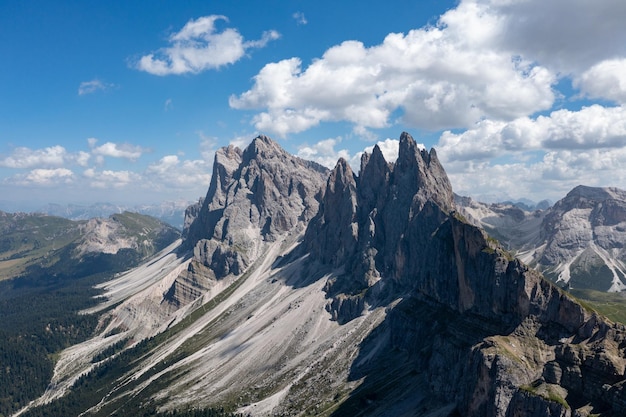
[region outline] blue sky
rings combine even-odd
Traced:
[[[358,154],[378,141],[391,160],[401,131],[407,131],[428,148],[435,146],[457,192],[486,200],[511,198],[558,199],[577,184],[626,188],[626,27],[626,3],[622,0],[499,0],[355,2],[305,1],[0,1],[0,201],[29,209],[49,202],[87,204],[100,201],[133,204],[179,199],[194,200],[205,194],[209,184],[213,154],[216,148],[233,143],[243,147],[261,132],[275,139],[290,152],[331,166],[342,156],[358,169]]]

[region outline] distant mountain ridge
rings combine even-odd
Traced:
[[[60,217],[34,213],[0,213],[0,279],[6,279],[18,276],[25,272],[29,266],[49,267],[60,261],[65,262],[82,259],[89,256],[116,255],[121,251],[126,251],[123,262],[128,266],[132,265],[131,259],[140,260],[152,255],[174,241],[180,234],[176,229],[155,218],[135,213],[125,212],[105,218],[95,218],[84,221],[73,221]]]
[[[33,212],[66,218],[72,220],[87,220],[93,218],[105,218],[113,214],[118,214],[128,211],[148,215],[159,219],[181,230],[183,229],[184,214],[185,210],[193,202],[186,200],[176,200],[174,201],[166,201],[156,204],[130,205],[111,204],[106,202],[96,203],[89,205],[69,204],[65,205],[59,204],[49,204],[43,207],[36,208]]]
[[[626,191],[615,188],[588,187],[580,185],[571,190],[566,196],[548,209],[529,212],[510,205],[495,204],[489,205],[458,197],[456,201],[460,210],[517,253],[525,262],[541,271],[552,280],[568,287],[618,292],[626,289],[626,199]]]
[[[602,188],[577,186],[547,212],[541,231],[541,240],[545,246],[537,248],[533,256],[539,268],[548,275],[573,287],[586,287],[606,291],[620,291],[626,289],[626,191],[615,188]]]

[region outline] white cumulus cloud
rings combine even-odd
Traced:
[[[563,109],[555,111],[546,116],[539,116],[534,119],[524,117],[508,122],[485,120],[478,123],[472,128],[460,133],[445,132],[441,135],[438,146],[442,156],[446,161],[461,160],[484,160],[500,157],[507,154],[542,150],[567,150],[576,149],[621,148],[626,146],[626,109],[622,107],[605,107],[598,105],[592,105],[577,111]]]
[[[13,150],[12,154],[1,159],[0,160],[0,166],[11,168],[22,168],[45,167],[62,166],[65,162],[69,155],[65,148],[59,145],[34,150],[26,147],[19,147]]]
[[[115,188],[123,188],[140,182],[142,178],[140,174],[126,170],[117,171],[109,170],[98,171],[94,169],[88,169],[83,172],[84,177],[88,179],[91,187],[100,189]]]
[[[624,187],[626,176],[626,110],[622,107],[607,107],[592,105],[576,111],[562,109],[536,118],[523,117],[509,122],[483,121],[461,133],[443,132],[436,147],[440,158],[451,179],[456,192],[486,199],[496,196],[503,198],[549,198],[555,201],[563,197],[569,190],[577,185]]]
[[[401,121],[410,126],[432,129],[468,127],[482,119],[510,120],[550,108],[556,99],[553,87],[557,80],[556,74],[545,67],[499,46],[497,41],[507,29],[499,15],[493,14],[487,6],[466,1],[441,17],[438,26],[411,30],[406,34],[394,33],[387,35],[381,44],[368,47],[357,41],[346,41],[327,50],[323,56],[304,68],[300,59],[295,57],[266,65],[254,78],[254,84],[250,90],[229,99],[232,108],[261,110],[252,120],[258,130],[274,132],[281,136],[306,130],[326,121],[348,121],[358,127],[381,128],[397,122],[391,118],[394,112],[400,112]]]
[[[626,32],[624,28],[624,16],[626,16],[626,3],[622,0],[600,0],[596,1],[582,0],[463,0],[460,6],[474,5],[497,17],[505,29],[495,40],[497,47],[512,51],[550,67],[553,71],[565,74],[578,74],[601,61],[626,55]]]
[[[329,138],[310,145],[303,145],[298,148],[297,156],[298,156],[306,160],[310,160],[332,169],[340,158],[350,160],[350,156],[349,151],[345,149],[335,150],[335,147],[341,142],[341,138]]]
[[[227,16],[217,15],[210,15],[191,20],[178,32],[171,35],[168,39],[170,46],[162,48],[156,52],[142,56],[136,64],[137,69],[161,76],[174,74],[197,73],[207,70],[219,68],[226,65],[235,63],[243,57],[249,49],[266,47],[267,43],[280,37],[278,32],[270,30],[263,33],[261,39],[246,42],[237,29],[229,28],[219,31],[216,27],[216,21],[228,21]]]
[[[96,146],[97,139],[91,138],[88,141],[91,148],[91,153],[96,156],[107,157],[121,158],[134,161],[141,157],[145,150],[139,146],[128,144],[119,144],[111,142],[107,142],[100,146]]]
[[[510,160],[458,161],[443,162],[455,192],[462,195],[469,195],[483,201],[501,201],[513,198],[529,198],[537,201],[547,198],[554,202],[562,198],[574,187],[581,184],[592,186],[623,186],[626,182],[626,148],[618,149],[590,149],[582,151],[560,150],[551,151],[543,154],[536,160],[529,161],[522,157]]]
[[[74,173],[70,170],[65,168],[54,168],[52,169],[39,168],[30,170],[28,173],[22,174],[18,174],[4,180],[4,182],[8,184],[28,187],[37,186],[49,186],[72,183],[74,181],[75,177]]]
[[[604,60],[593,66],[583,73],[575,80],[574,85],[581,90],[582,93],[593,98],[602,98],[611,100],[622,104],[626,104],[626,56],[625,58]]]
[[[152,188],[159,189],[166,187],[175,187],[181,189],[191,189],[195,188],[199,185],[208,187],[211,176],[209,164],[203,160],[180,160],[178,156],[174,155],[166,155],[159,160],[148,167],[145,173],[146,181],[150,183]]]

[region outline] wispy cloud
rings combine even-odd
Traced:
[[[106,83],[98,79],[94,79],[94,80],[82,82],[81,83],[78,89],[78,95],[80,96],[95,93],[95,92],[108,90],[116,86],[114,84]]]
[[[89,180],[91,187],[103,189],[112,188],[123,188],[135,183],[139,183],[141,180],[141,175],[132,171],[124,170],[117,171],[109,170],[98,171],[92,168],[83,171],[83,176]]]
[[[306,25],[308,22],[303,12],[298,11],[293,14],[292,17],[296,20],[297,24],[302,25]]]
[[[266,47],[267,43],[280,37],[279,33],[273,30],[264,32],[260,40],[245,41],[237,29],[229,28],[219,31],[216,27],[216,21],[228,21],[227,16],[217,15],[211,15],[189,21],[180,31],[171,35],[168,40],[169,46],[160,49],[156,52],[142,56],[136,64],[137,69],[160,76],[176,74],[199,73],[206,70],[219,68],[226,65],[235,63],[243,57],[249,49]]]

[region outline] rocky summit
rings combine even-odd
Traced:
[[[568,284],[573,287],[591,288],[603,291],[620,291],[626,289],[626,251],[624,247],[626,240],[626,191],[615,188],[601,188],[578,186],[568,193],[566,197],[556,203],[547,213],[541,227],[541,238],[542,246],[537,249],[534,258],[540,268],[557,280]]]
[[[106,284],[99,331],[92,339],[61,353],[47,394],[24,411],[23,415],[55,415],[53,409],[71,409],[82,415],[137,415],[139,411],[161,413],[176,410],[219,410],[255,416],[495,416],[626,416],[626,328],[595,313],[506,251],[456,209],[452,188],[435,150],[422,150],[408,133],[401,134],[397,161],[387,162],[378,146],[362,156],[359,174],[343,159],[331,171],[290,155],[265,135],[257,138],[243,151],[231,146],[217,151],[207,197],[188,209],[182,244]],[[115,354],[103,357],[115,345]]]

